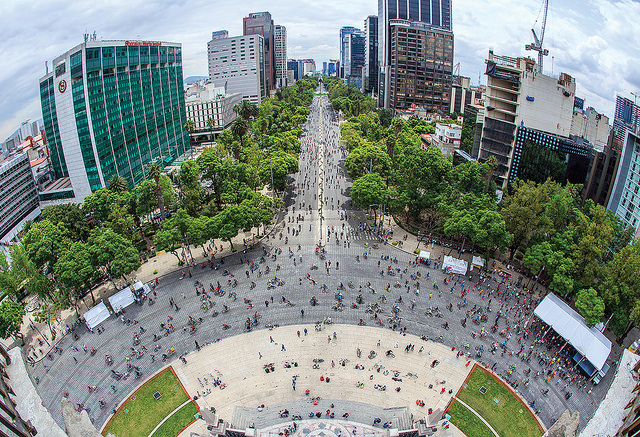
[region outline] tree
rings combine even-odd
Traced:
[[[287,176],[298,171],[298,161],[295,155],[284,152],[280,150],[277,150],[270,153],[261,164],[259,170],[260,176],[263,183],[268,184],[272,189],[283,191],[287,188]],[[271,184],[272,170],[273,172],[273,187]]]
[[[587,326],[592,327],[596,325],[601,320],[604,315],[605,306],[602,299],[592,287],[581,290],[578,294],[575,302],[575,306],[577,310],[585,319]]]
[[[513,235],[510,256],[512,260],[515,253],[519,248],[523,248],[536,233],[544,233],[545,229],[549,228],[547,217],[544,213],[549,202],[551,192],[556,184],[549,180],[542,184],[538,185],[534,182],[530,181],[516,180],[513,194],[506,195],[503,201],[504,206],[501,211],[502,217],[503,215],[508,231]]]
[[[21,324],[26,311],[22,305],[11,300],[5,299],[0,304],[0,337],[5,339],[9,337],[21,337],[20,332],[19,333]]]
[[[635,325],[640,324],[640,274],[640,242],[637,241],[625,247],[619,253],[613,254],[613,259],[606,264],[597,287],[606,304],[607,310],[613,314],[611,325],[617,336],[622,337]]]
[[[367,142],[356,148],[351,151],[346,158],[345,165],[351,177],[356,179],[365,174],[370,173],[377,173],[383,176],[387,175],[391,166],[391,159],[382,146],[376,143]]]
[[[68,230],[61,224],[55,225],[47,220],[43,220],[33,224],[23,238],[21,243],[24,250],[28,257],[39,267],[44,267],[47,263],[51,266],[54,265],[61,253],[70,243]]]
[[[132,245],[131,241],[125,238],[111,229],[97,228],[91,232],[87,246],[91,259],[91,264],[96,268],[103,268],[111,279],[128,274],[141,266],[137,249]]]
[[[126,178],[123,177],[116,174],[114,174],[107,185],[107,189],[115,193],[121,193],[125,192],[129,190],[129,184]]]
[[[382,177],[377,173],[372,173],[360,177],[354,181],[351,190],[351,196],[354,202],[361,208],[367,210],[371,208],[376,212],[378,205],[384,202],[386,195],[386,185]]]
[[[94,269],[91,262],[91,255],[85,243],[79,242],[75,242],[70,248],[56,263],[54,267],[54,274],[61,284],[71,290],[76,294],[80,294],[90,283],[94,275]],[[91,289],[92,301],[95,303],[95,298]]]
[[[246,100],[242,100],[241,104],[236,104],[233,109],[236,114],[243,119],[248,121],[258,116],[259,112],[259,108],[254,104]]]
[[[194,132],[196,127],[195,123],[193,120],[189,119],[185,122],[184,126],[185,130],[190,134]]]
[[[236,160],[240,158],[240,151],[244,146],[244,137],[247,133],[249,129],[248,121],[241,117],[237,117],[233,122],[231,126],[231,131],[235,136],[239,138],[240,142],[239,147],[232,145],[232,152]]]
[[[163,220],[165,216],[165,207],[163,195],[163,191],[162,187],[160,183],[160,179],[162,174],[162,168],[156,163],[151,163],[149,167],[148,172],[149,177],[155,181],[155,192],[158,204],[160,211],[160,220]]]
[[[89,233],[89,225],[85,217],[85,212],[82,211],[79,204],[73,203],[64,203],[45,206],[42,210],[41,221],[47,220],[55,225],[62,224],[65,229],[69,232],[70,239],[74,241],[86,241]]]
[[[199,181],[200,175],[200,167],[196,161],[186,161],[181,164],[179,171],[180,181],[180,189],[182,194],[181,201],[181,207],[185,208],[188,213],[195,216],[202,205],[203,191]]]

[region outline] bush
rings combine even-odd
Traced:
[[[392,245],[396,246],[398,243],[397,241],[392,241]]]

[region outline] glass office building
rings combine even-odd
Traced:
[[[126,178],[131,188],[146,178],[148,166],[153,161],[165,167],[190,149],[189,137],[184,128],[186,117],[184,100],[181,49],[181,44],[155,41],[96,41],[86,37],[86,41],[53,60],[52,70],[40,79],[40,93],[44,125],[53,169],[57,178],[69,177],[76,201],[81,201],[88,195],[107,184],[115,174]]]

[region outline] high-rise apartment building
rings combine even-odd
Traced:
[[[370,15],[365,19],[364,24],[365,43],[364,46],[364,65],[362,74],[363,78],[363,90],[367,93],[375,93],[377,89],[378,79],[378,17],[374,15]]]
[[[447,113],[449,106],[453,69],[453,34],[451,30],[451,0],[378,0],[378,62],[380,66],[378,77],[378,103],[382,108],[407,109],[413,105],[424,108],[428,112]]]
[[[619,159],[618,170],[615,179],[615,183],[609,199],[607,208],[622,220],[625,225],[633,227],[635,231],[635,237],[638,239],[640,226],[640,136],[631,130],[627,129],[623,146],[622,153]]]
[[[346,62],[345,56],[347,48],[346,45],[349,40],[344,38],[346,36],[360,30],[354,27],[349,26],[345,26],[340,29],[340,37],[339,41],[340,47],[340,57],[339,61],[340,65],[340,68],[338,76],[342,78],[345,78],[344,67]]]
[[[534,173],[546,180],[551,162],[565,161],[568,172],[567,180],[573,183],[583,183],[588,169],[588,160],[592,158],[595,152],[592,145],[570,138],[576,83],[570,75],[562,73],[557,77],[551,77],[539,72],[535,61],[530,58],[516,58],[495,55],[491,50],[486,63],[487,86],[484,101],[481,141],[478,156],[480,162],[495,156],[498,165],[494,173],[494,178],[499,188],[504,188],[518,177],[532,180]]]
[[[229,37],[227,31],[212,32],[212,40],[208,42],[208,59],[209,77],[216,85],[225,86],[229,94],[242,93],[243,99],[259,105],[268,95],[268,82],[265,71],[263,44],[264,40],[262,36],[257,34],[246,36]]]
[[[640,106],[629,99],[617,95],[614,116],[613,128],[615,139],[614,147],[621,151],[626,139],[626,131],[629,130],[637,134],[640,133]]]
[[[292,71],[293,73],[294,80],[298,80],[300,78],[299,76],[298,65],[298,61],[294,59],[288,59],[287,62],[287,71]]]
[[[85,35],[85,41],[53,60],[53,69],[40,79],[40,92],[42,111],[51,162],[57,179],[69,176],[75,199],[79,202],[96,190],[107,185],[114,175],[123,176],[132,187],[147,177],[147,165],[156,160],[164,166],[191,149],[188,134],[183,128],[186,121],[183,87],[181,44],[153,41],[98,41]]]
[[[20,153],[0,161],[0,241],[4,243],[11,241],[19,232],[26,221],[36,219],[40,214],[39,198],[31,168],[30,161],[27,153]]]
[[[351,33],[346,34],[343,41],[344,55],[345,62],[343,71],[345,80],[349,83],[353,84],[360,88],[362,87],[362,83],[363,69],[365,61],[365,37],[364,32],[358,30]]]
[[[276,87],[280,88],[287,86],[287,34],[286,27],[281,25],[275,25],[274,49],[275,65]]]
[[[276,72],[275,49],[275,27],[270,12],[259,12],[255,13],[251,13],[246,17],[243,18],[243,36],[257,35],[261,35],[263,39],[263,54],[265,74],[267,85],[267,96],[271,89],[276,88]]]

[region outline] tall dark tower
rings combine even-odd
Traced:
[[[413,105],[424,107],[427,111],[438,112],[445,112],[450,99],[450,91],[453,74],[453,40],[451,10],[451,0],[378,0],[378,61],[380,65],[379,78],[379,107],[403,109]],[[411,58],[414,65],[401,64],[407,56]],[[409,99],[403,98],[408,94],[413,96]]]
[[[248,17],[243,17],[243,36],[258,34],[263,36],[264,42],[264,59],[267,87],[268,90],[275,88],[276,82],[275,42],[274,38],[275,32],[275,27],[270,12],[259,12],[255,13],[250,13]]]

